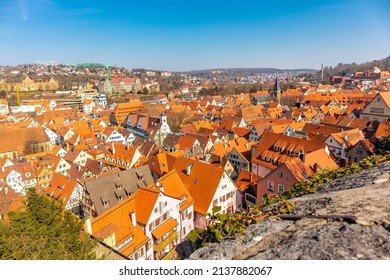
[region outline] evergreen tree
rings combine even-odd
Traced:
[[[0,222],[0,259],[26,260],[67,260],[90,259],[97,259],[93,250],[97,242],[92,239],[86,234],[82,232],[83,222],[69,211],[63,209],[62,205],[56,201],[50,199],[43,195],[36,193],[35,189],[31,188],[28,191],[25,202],[25,209],[9,213],[9,224]]]

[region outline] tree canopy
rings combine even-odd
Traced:
[[[0,222],[0,259],[23,260],[64,260],[97,259],[93,250],[97,242],[89,237],[90,236],[82,232],[83,222],[76,216],[68,210],[64,210],[61,204],[42,195],[37,193],[32,187],[28,192],[26,196],[24,209],[9,213],[9,223]]]

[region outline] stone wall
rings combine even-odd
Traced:
[[[243,234],[234,239],[227,239],[217,243],[210,243],[190,255],[187,250],[192,248],[188,243],[183,245],[181,252],[184,258],[194,259],[225,260],[237,259],[241,260],[250,259],[310,259],[323,260],[330,259],[334,260],[345,259],[390,259],[390,182],[389,178],[390,170],[390,160],[372,168],[346,177],[336,179],[329,183],[319,186],[316,193],[299,197],[292,200],[295,204],[292,212],[281,217],[271,217],[256,225],[252,225],[245,229]]]

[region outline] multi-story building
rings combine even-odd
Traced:
[[[383,122],[383,123],[389,120],[390,118],[390,92],[379,92],[375,97],[362,111],[360,114],[360,118],[366,120]]]
[[[126,127],[127,131],[128,130],[136,136],[138,136],[142,138],[147,139],[156,143],[160,146],[162,146],[165,138],[171,131],[171,130],[167,122],[167,117],[163,112],[159,118],[152,117],[145,115],[134,113],[132,113],[127,116]]]

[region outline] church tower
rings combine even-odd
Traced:
[[[164,113],[163,111],[160,115],[160,122],[163,123],[167,123],[167,117]]]
[[[271,93],[272,97],[272,100],[276,102],[280,103],[281,97],[281,91],[279,82],[278,77],[276,77],[274,86]]]

